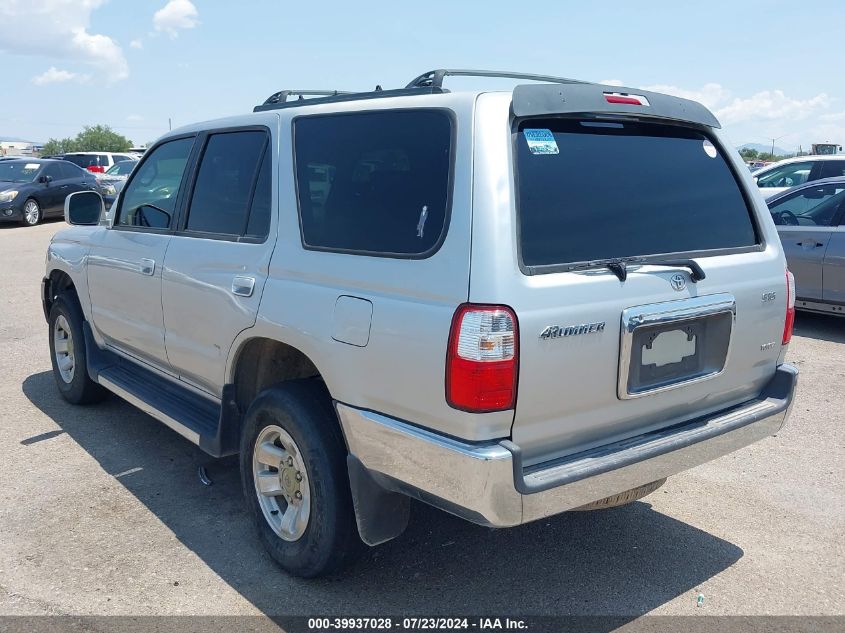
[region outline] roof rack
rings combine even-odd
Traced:
[[[253,112],[281,109],[306,105],[316,105],[330,103],[416,95],[425,94],[440,94],[447,91],[441,88],[425,87],[406,89],[396,89],[384,90],[378,85],[375,90],[362,92],[318,91],[281,91],[272,95],[262,104],[254,107]],[[305,99],[299,99],[288,101],[279,95],[289,94],[314,94],[315,98]]]
[[[416,78],[404,88],[384,90],[379,85],[372,91],[356,92],[313,90],[283,90],[273,94],[265,100],[263,104],[254,107],[254,112],[309,105],[316,105],[320,104],[426,94],[441,94],[449,91],[442,86],[445,76],[460,76],[504,78],[563,84],[587,84],[591,82],[551,76],[500,71],[445,69],[437,69],[425,73]],[[293,95],[299,98],[289,100]],[[304,96],[313,97],[306,100]]]
[[[458,69],[436,69],[422,74],[407,84],[406,89],[426,87],[442,88],[443,81],[446,76],[489,77],[517,79],[552,83],[569,84],[587,84],[592,82],[559,77],[503,71],[474,70]]]
[[[298,100],[302,101],[304,96],[334,96],[353,93],[344,91],[332,90],[334,91],[312,90],[283,90],[273,94],[265,100],[264,105],[280,103],[286,103],[289,96],[298,96]]]

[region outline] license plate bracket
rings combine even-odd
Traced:
[[[620,348],[620,368],[618,395],[624,399],[637,397],[678,387],[694,382],[715,377],[723,371],[727,361],[735,314],[735,302],[730,295],[718,295],[627,309],[623,312],[622,337]]]

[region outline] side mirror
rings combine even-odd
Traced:
[[[39,183],[48,184],[52,181],[52,177],[48,175],[43,175],[39,176],[38,181]]]
[[[82,226],[97,225],[104,212],[104,203],[103,199],[99,193],[92,191],[83,191],[70,194],[65,200],[64,211],[65,221],[69,224]]]

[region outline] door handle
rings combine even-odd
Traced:
[[[805,248],[811,248],[822,247],[824,244],[820,242],[816,242],[811,241],[807,242],[799,242],[796,244]]]
[[[234,295],[246,297],[252,296],[255,284],[255,278],[246,276],[237,276],[233,279],[231,291]]]
[[[151,259],[146,258],[142,258],[139,263],[139,272],[144,275],[153,276],[155,269],[155,261]]]

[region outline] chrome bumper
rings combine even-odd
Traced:
[[[519,447],[507,440],[483,444],[469,444],[375,413],[338,403],[337,408],[350,453],[362,463],[376,482],[386,489],[419,499],[474,522],[495,527],[513,526],[556,514],[673,475],[731,452],[778,432],[790,414],[798,373],[795,367],[786,364],[779,366],[773,378],[757,399],[722,412],[660,431],[633,438],[523,470]]]

